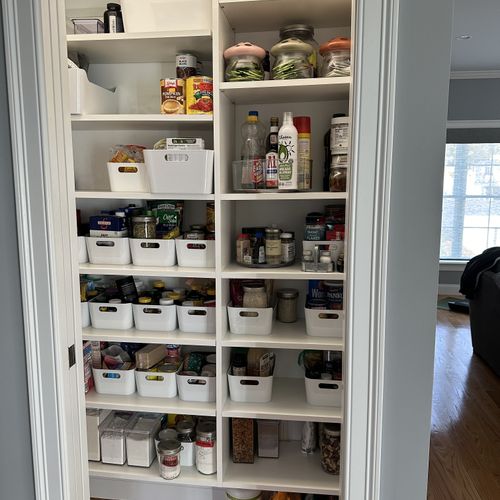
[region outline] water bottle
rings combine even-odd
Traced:
[[[241,151],[242,169],[242,187],[245,189],[265,189],[265,128],[259,120],[257,111],[249,111],[246,121],[241,125],[242,145]]]

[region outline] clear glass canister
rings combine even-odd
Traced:
[[[132,218],[132,237],[140,239],[156,239],[156,218],[151,216],[136,216]]]
[[[273,46],[271,53],[275,58],[272,70],[272,79],[279,80],[310,78],[314,76],[314,69],[309,59],[313,51],[311,45],[297,38],[288,38]]]
[[[266,55],[266,50],[249,42],[242,42],[228,48],[224,52],[224,58],[226,62],[225,80],[229,82],[240,81],[255,81],[264,79],[264,71],[262,62]]]
[[[291,323],[297,321],[297,301],[299,293],[297,289],[287,288],[283,289],[277,291],[278,302],[277,313],[279,321],[287,323]]]
[[[265,247],[266,263],[272,265],[281,265],[281,251],[280,230],[276,228],[265,228]]]
[[[172,439],[165,441],[160,441],[157,447],[160,474],[162,478],[169,480],[175,479],[181,473],[180,454],[182,447],[179,441]]]
[[[349,38],[337,37],[320,46],[320,53],[323,57],[323,61],[321,69],[320,76],[325,77],[335,77],[350,76],[351,72],[351,42]]]
[[[320,443],[321,465],[325,472],[338,475],[340,472],[340,424],[324,424],[320,439]]]
[[[215,474],[217,470],[216,441],[216,426],[214,422],[208,421],[199,422],[196,431],[196,467],[199,472],[206,475]]]
[[[267,303],[267,294],[264,286],[259,284],[250,284],[250,283],[243,286],[243,308],[266,308],[268,304]]]
[[[319,45],[314,38],[314,29],[312,26],[305,24],[292,24],[280,28],[280,41],[290,38],[297,38],[310,45],[313,50],[309,56],[309,60],[312,66],[313,66],[314,76],[317,76],[319,72]]]

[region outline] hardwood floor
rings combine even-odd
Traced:
[[[500,380],[481,359],[473,355],[471,341],[468,315],[441,310],[437,311],[436,346],[433,400],[428,492],[428,500],[500,500]]]

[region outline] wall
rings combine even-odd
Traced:
[[[0,416],[0,498],[30,500],[35,498],[31,449],[29,410],[24,338],[23,318],[21,300],[21,287],[15,221],[15,205],[11,150],[9,116],[5,111],[0,116],[0,163],[3,167],[0,185],[0,211],[3,215],[0,224],[2,235],[7,236],[0,239],[0,274],[4,285],[0,290],[1,345],[0,354],[0,377],[2,381],[0,392],[1,407]],[[4,110],[8,110],[7,88],[3,36],[3,17],[0,10],[0,107]]]

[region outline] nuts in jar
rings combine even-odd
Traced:
[[[322,469],[326,472],[337,475],[340,473],[340,424],[324,424],[320,442],[321,462]]]

